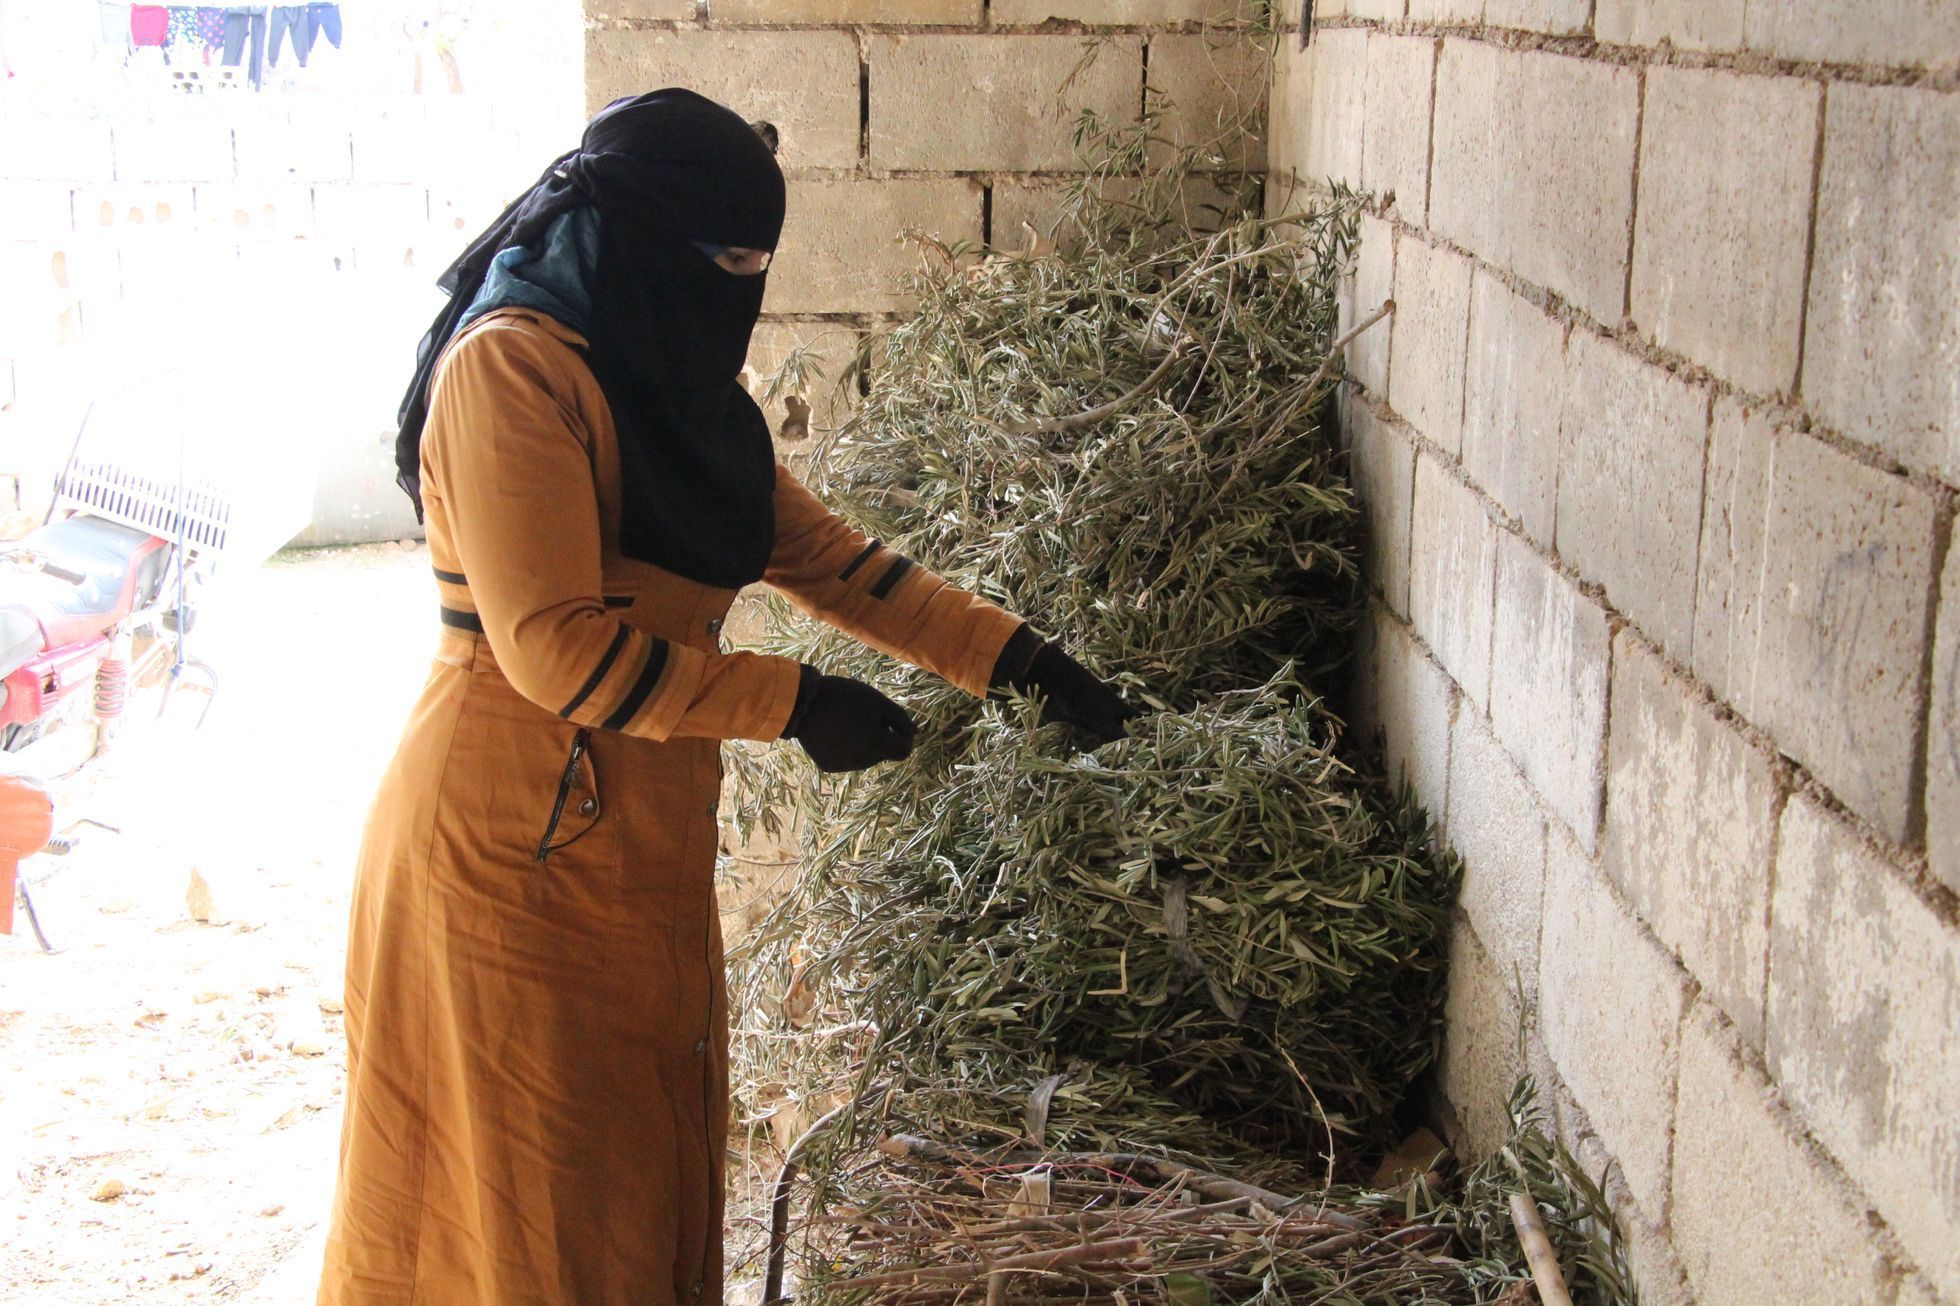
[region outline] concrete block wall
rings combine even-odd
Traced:
[[[1284,39],[1272,74],[1269,194],[1338,177],[1380,195],[1343,310],[1349,322],[1392,294],[1396,315],[1350,347],[1342,418],[1366,520],[1374,608],[1352,715],[1466,858],[1441,1085],[1469,1151],[1494,1145],[1513,1076],[1537,1072],[1560,1130],[1612,1175],[1646,1301],[1705,1303],[1960,1302],[1960,559],[1952,548],[1960,445],[1960,6],[1869,0],[1826,6],[1770,0],[1315,0],[1309,30]]]
[[[300,463],[317,458],[316,518],[300,543],[338,543],[419,534],[411,507],[392,483],[392,420],[417,338],[439,302],[433,278],[577,130],[565,115],[500,113],[486,100],[457,104],[401,94],[190,97],[152,93],[105,107],[50,106],[18,95],[0,101],[0,275],[8,294],[0,320],[0,374],[6,375],[3,471],[22,472],[29,499],[46,496],[86,400],[174,366],[211,378],[213,421],[267,403],[246,416],[289,445]]]
[[[1174,140],[1218,141],[1220,165],[1261,166],[1265,60],[1246,32],[1259,7],[1243,0],[587,0],[586,82],[588,109],[660,86],[685,85],[777,126],[789,185],[787,225],[773,267],[750,369],[758,382],[772,372],[795,339],[821,336],[815,360],[834,378],[866,329],[908,310],[900,284],[922,255],[905,234],[914,230],[944,243],[1019,249],[1028,243],[1023,224],[1052,229],[1065,183],[1081,172],[1072,137],[1080,111],[1091,108],[1115,125],[1136,123],[1150,87],[1176,103],[1162,125]],[[818,433],[840,410],[813,393]],[[786,416],[780,399],[764,405],[775,427]]]

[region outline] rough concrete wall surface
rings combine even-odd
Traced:
[[[855,351],[864,330],[907,309],[900,282],[921,256],[905,233],[919,231],[940,240],[1020,249],[1027,243],[1022,224],[1052,227],[1063,187],[1081,171],[1071,137],[1080,111],[1092,109],[1117,126],[1136,122],[1149,86],[1176,103],[1170,134],[1197,142],[1214,138],[1220,121],[1261,121],[1265,63],[1242,30],[1255,6],[1231,0],[587,0],[587,107],[666,85],[687,85],[778,127],[789,186],[788,215],[751,357],[751,375],[764,380],[798,347],[833,378]],[[1236,133],[1222,141],[1234,162],[1259,167],[1262,146],[1256,134]],[[835,419],[836,398],[812,394],[818,431]],[[779,400],[768,406],[774,427],[785,415]]]
[[[1343,422],[1367,519],[1375,613],[1355,713],[1466,859],[1442,1085],[1472,1151],[1501,1138],[1504,1096],[1521,1070],[1538,1074],[1563,1135],[1611,1172],[1647,1301],[1708,1303],[1960,1301],[1960,564],[1950,547],[1960,463],[1960,4],[1872,0],[1829,6],[1769,0],[1318,0],[1307,36],[1289,35],[1273,70],[1269,193],[1336,177],[1380,193],[1345,310],[1349,321],[1392,295],[1397,314],[1351,347]]]

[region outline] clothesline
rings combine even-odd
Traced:
[[[99,2],[104,40],[139,48],[163,47],[167,63],[174,55],[195,51],[208,66],[213,52],[219,53],[223,67],[247,66],[251,88],[260,89],[265,67],[277,67],[287,46],[300,68],[305,68],[321,37],[337,51],[344,35],[340,4],[320,3],[278,6],[171,6]]]

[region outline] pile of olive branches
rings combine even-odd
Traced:
[[[1025,702],[985,703],[801,619],[779,623],[773,649],[880,686],[920,720],[919,746],[909,761],[822,783],[793,750],[734,751],[741,821],[779,828],[796,811],[805,843],[802,879],[732,959],[735,1075],[750,1115],[777,1108],[788,1084],[807,1102],[872,1102],[800,1156],[817,1208],[850,1186],[852,1147],[898,1126],[957,1145],[1148,1151],[1295,1185],[1383,1142],[1408,1088],[1436,1056],[1454,867],[1432,851],[1423,816],[1353,770],[1324,693],[1343,669],[1362,613],[1356,509],[1327,420],[1336,373],[1336,289],[1352,265],[1361,199],[1339,191],[1271,219],[1223,205],[1208,234],[1187,229],[1192,194],[1224,187],[1180,164],[1150,168],[1146,135],[1090,131],[1084,142],[1099,163],[1076,190],[1056,249],[1003,256],[925,242],[916,315],[866,344],[855,413],[813,456],[813,477],[826,499],[888,545],[1025,616],[1146,709],[1126,738],[1092,751]]]

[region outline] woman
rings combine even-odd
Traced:
[[[718,631],[737,589],[763,579],[814,615],[979,695],[1004,684],[1045,695],[1050,711],[1112,739],[1129,711],[1119,697],[1018,619],[860,535],[776,465],[763,416],[737,383],[784,212],[784,182],[767,145],[732,112],[683,90],[618,102],[444,274],[453,299],[424,341],[398,447],[405,486],[424,511],[440,595],[440,650],[369,821],[354,891],[346,993],[349,1069],[340,1169],[321,1303],[653,1303],[719,1299],[727,1078],[720,940],[713,888],[720,739],[796,740],[825,771],[859,769],[910,752],[912,721],[875,688],[782,658],[719,650]]]

